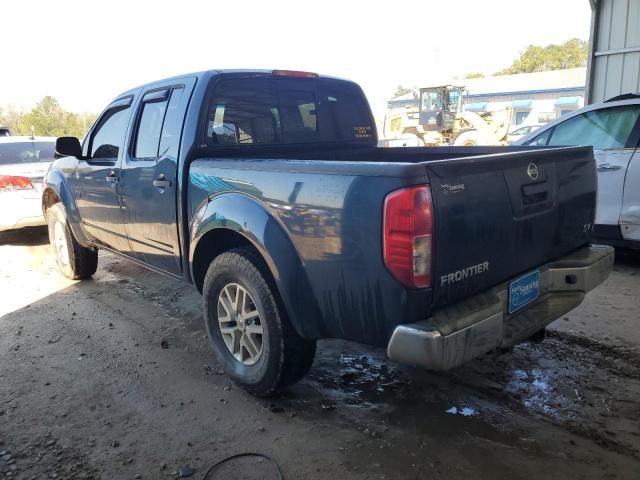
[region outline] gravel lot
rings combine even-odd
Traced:
[[[322,341],[310,376],[280,397],[267,400],[253,399],[220,374],[203,329],[199,295],[192,287],[150,272],[110,254],[101,254],[99,270],[91,282],[71,282],[57,275],[44,229],[32,229],[0,235],[0,277],[2,281],[0,308],[0,478],[39,479],[154,479],[185,475],[201,479],[212,464],[237,453],[258,452],[273,458],[287,479],[403,479],[640,478],[640,256],[626,255],[618,259],[613,276],[571,314],[553,324],[543,344],[518,346],[512,354],[485,357],[444,375],[399,366],[385,359],[384,352],[341,341]],[[211,472],[206,478],[277,478],[273,465],[264,458],[240,457]]]

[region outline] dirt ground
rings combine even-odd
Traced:
[[[383,351],[341,341],[322,341],[312,371],[305,380],[278,398],[263,400],[250,397],[222,375],[209,347],[202,323],[199,294],[192,287],[148,271],[108,254],[101,254],[99,270],[92,281],[69,282],[56,273],[44,230],[36,229],[0,235],[0,479],[156,479],[182,476],[201,479],[211,465],[232,455],[255,451],[273,459],[286,479],[474,479],[478,478],[505,479],[640,479],[640,258],[630,254],[618,259],[611,279],[588,297],[581,307],[553,324],[544,343],[518,346],[512,354],[483,357],[452,372],[437,375],[388,362]],[[212,471],[206,479],[278,479],[274,464],[265,458],[239,457]]]

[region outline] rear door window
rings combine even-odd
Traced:
[[[640,115],[640,105],[628,105],[626,106],[609,108],[587,112],[572,118],[555,126],[547,145],[592,145],[595,150],[604,150],[626,148],[632,131]]]
[[[6,165],[37,162],[38,160],[31,141],[27,142],[20,142],[4,143],[0,144],[0,165]]]
[[[206,133],[208,144],[227,145],[254,144],[258,145],[316,143],[352,141],[374,141],[375,132],[369,108],[360,89],[353,83],[328,79],[304,79],[260,77],[223,79],[216,85],[208,111]]]
[[[163,124],[168,103],[168,91],[156,92],[144,97],[140,113],[140,117],[137,131],[133,156],[136,159],[156,159],[158,155],[160,139]]]
[[[173,157],[177,157],[180,137],[182,124],[182,120],[179,115],[180,111],[180,103],[185,88],[173,88],[167,109],[160,139],[159,156],[161,157],[167,155]]]

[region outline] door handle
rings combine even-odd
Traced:
[[[114,170],[111,170],[107,176],[106,177],[106,181],[112,183],[117,183],[118,181],[118,179]]]
[[[164,174],[160,174],[154,181],[153,179],[153,186],[159,188],[167,188],[171,186],[171,182],[165,178]]]
[[[622,167],[618,165],[612,165],[609,163],[602,163],[597,166],[597,170],[600,171],[611,171],[620,170]]]

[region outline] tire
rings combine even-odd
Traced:
[[[46,215],[50,242],[55,254],[58,270],[66,277],[74,280],[90,278],[97,271],[98,255],[97,249],[84,247],[77,242],[70,228],[64,208],[61,203],[56,203],[47,210]]]
[[[453,142],[454,146],[471,146],[484,145],[488,144],[487,140],[483,138],[483,137],[478,131],[474,130],[467,130],[459,133],[456,137]]]
[[[248,248],[237,248],[221,254],[212,261],[206,274],[203,287],[203,306],[206,331],[216,356],[224,371],[237,383],[250,393],[257,396],[267,396],[300,380],[310,369],[315,355],[316,341],[301,338],[290,322],[265,265],[257,253]]]

